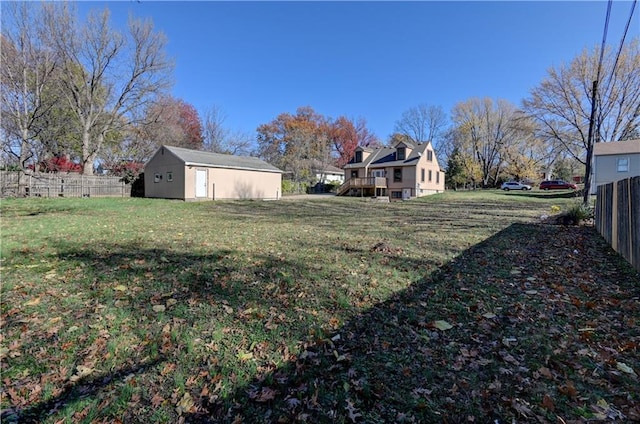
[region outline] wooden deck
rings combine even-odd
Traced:
[[[348,193],[352,189],[374,189],[374,191],[377,189],[387,189],[387,179],[384,177],[366,177],[364,178],[352,178],[348,180],[339,187],[337,191],[337,195],[344,195]]]

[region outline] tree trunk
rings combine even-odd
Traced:
[[[96,154],[95,149],[91,149],[91,141],[89,129],[88,125],[85,125],[82,137],[82,155],[83,175],[93,176],[93,161],[95,160]]]
[[[20,196],[25,196],[27,193],[28,180],[27,167],[26,163],[32,156],[31,152],[29,148],[28,137],[28,131],[25,127],[22,131],[22,136],[19,160],[18,194]]]

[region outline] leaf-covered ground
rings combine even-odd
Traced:
[[[417,201],[381,205],[355,199],[191,204],[143,199],[13,200],[2,202],[2,332],[0,341],[3,422],[494,422],[627,422],[640,420],[640,276],[604,243],[591,226],[570,227],[542,224],[537,218],[555,206],[568,207],[572,201],[535,193],[528,196],[497,193],[452,193]]]

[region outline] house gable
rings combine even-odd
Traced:
[[[373,151],[374,150],[366,147],[359,146],[354,150],[354,155],[348,163],[358,164],[363,163],[368,159]]]

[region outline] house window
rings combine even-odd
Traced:
[[[440,178],[439,179],[440,172],[436,172],[436,183],[439,184],[440,180],[439,182]]]
[[[355,154],[355,162],[357,163],[362,162],[362,151],[356,151]]]
[[[618,158],[617,161],[617,172],[628,172],[629,170],[629,159],[627,158]]]
[[[427,160],[429,161],[433,161],[433,151],[431,150],[427,150]]]
[[[155,174],[154,175],[154,183],[159,183],[162,179],[162,174],[158,173],[157,173]]]
[[[358,176],[358,170],[352,170],[351,173],[351,178],[357,178]]]
[[[394,168],[393,173],[393,181],[396,182],[402,182],[402,169],[400,168]]]
[[[397,150],[397,155],[396,159],[399,160],[405,160],[406,158],[406,148],[402,147],[398,147]]]
[[[173,173],[171,172],[167,172],[167,174],[166,178],[167,182],[172,182],[173,180]]]
[[[429,170],[428,177],[428,181],[431,182],[432,180],[432,170]]]
[[[402,192],[400,191],[391,191],[391,198],[397,199],[401,199],[402,197]]]
[[[425,182],[425,170],[423,167],[421,170],[421,182]]]

